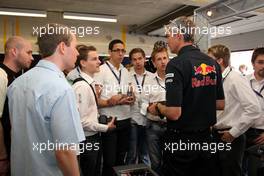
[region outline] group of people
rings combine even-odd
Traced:
[[[246,152],[247,148],[264,145],[264,48],[255,49],[251,59],[254,70],[254,74],[243,76],[235,71],[230,64],[230,51],[225,45],[216,45],[209,48],[207,54],[200,51],[194,44],[194,33],[167,33],[167,43],[171,52],[177,54],[175,58],[169,59],[167,45],[162,42],[155,43],[151,56],[151,60],[156,70],[155,74],[145,69],[146,57],[143,48],[134,48],[129,53],[129,58],[133,66],[129,71],[121,64],[126,52],[124,42],[118,39],[112,40],[108,45],[109,59],[101,63],[95,46],[78,45],[75,35],[71,33],[47,34],[38,37],[37,41],[42,58],[37,65],[17,78],[17,73],[23,69],[29,68],[33,59],[32,54],[32,47],[29,42],[21,37],[16,36],[9,38],[5,45],[5,56],[4,61],[0,66],[0,140],[0,175],[56,175],[111,176],[115,175],[114,166],[143,163],[151,167],[160,176],[186,176],[197,175],[226,176],[257,175],[261,160],[257,157],[253,157]],[[193,22],[186,18],[181,18],[170,25],[180,24],[188,28],[194,26]],[[66,70],[72,70],[65,76],[62,72]]]

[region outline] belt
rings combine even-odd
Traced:
[[[100,137],[100,133],[99,132],[95,134],[90,136],[86,136],[86,139],[90,139],[99,138]]]
[[[260,133],[264,132],[264,129],[259,129],[253,128],[249,128],[248,131],[252,131]]]
[[[228,131],[232,128],[227,128],[219,129],[213,128],[213,131]]]
[[[196,133],[200,134],[199,133],[211,132],[211,128],[199,129],[191,130],[179,129],[175,129],[171,128],[167,130],[170,132],[171,132],[179,134],[198,134]]]

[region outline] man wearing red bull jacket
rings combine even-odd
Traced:
[[[226,98],[224,111],[217,113],[217,122],[214,128],[219,134],[219,142],[231,143],[231,150],[227,151],[228,150],[219,151],[219,166],[222,176],[242,176],[242,163],[243,155],[245,148],[245,137],[244,133],[252,126],[256,119],[260,118],[260,106],[257,97],[251,89],[250,85],[246,79],[240,74],[232,69],[230,65],[230,54],[229,50],[226,46],[222,45],[215,45],[208,49],[208,54],[220,64],[222,72],[224,93]]]
[[[165,115],[167,118],[167,130],[164,137],[164,142],[163,171],[165,176],[170,176],[175,175],[179,176],[208,175],[215,175],[215,155],[210,149],[206,150],[202,145],[211,145],[213,139],[210,128],[216,123],[216,109],[222,109],[224,106],[224,96],[222,84],[222,79],[220,67],[215,61],[202,52],[197,48],[193,46],[194,37],[194,33],[189,30],[194,26],[192,21],[184,17],[173,21],[168,27],[167,37],[169,46],[172,53],[176,53],[178,56],[169,62],[166,69],[166,105],[157,103],[156,107],[158,113]],[[187,28],[190,32],[179,31],[175,33],[172,29]],[[193,144],[196,146],[192,149]]]

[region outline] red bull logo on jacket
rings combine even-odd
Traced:
[[[212,66],[208,65],[204,63],[203,63],[199,66],[194,66],[194,78],[192,78],[192,87],[195,88],[199,87],[204,86],[216,85],[216,76],[212,79],[210,75],[207,74],[213,73],[216,74],[216,69],[214,65]],[[202,78],[203,79],[198,79],[197,75],[201,75],[203,76],[198,78]]]
[[[206,75],[213,72],[213,73],[217,73],[216,72],[215,66],[210,66],[203,63],[199,66],[198,67],[194,66],[195,74],[195,75],[199,74],[204,75]]]

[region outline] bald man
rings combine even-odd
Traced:
[[[0,63],[0,121],[1,119],[0,128],[0,175],[9,175],[9,166],[8,168],[10,157],[10,129],[11,129],[9,116],[8,103],[6,96],[7,87],[13,82],[16,77],[17,73],[23,69],[29,68],[33,59],[32,54],[32,47],[30,42],[21,37],[17,36],[13,36],[8,39],[5,45],[4,49],[5,53],[5,57],[3,63]]]

